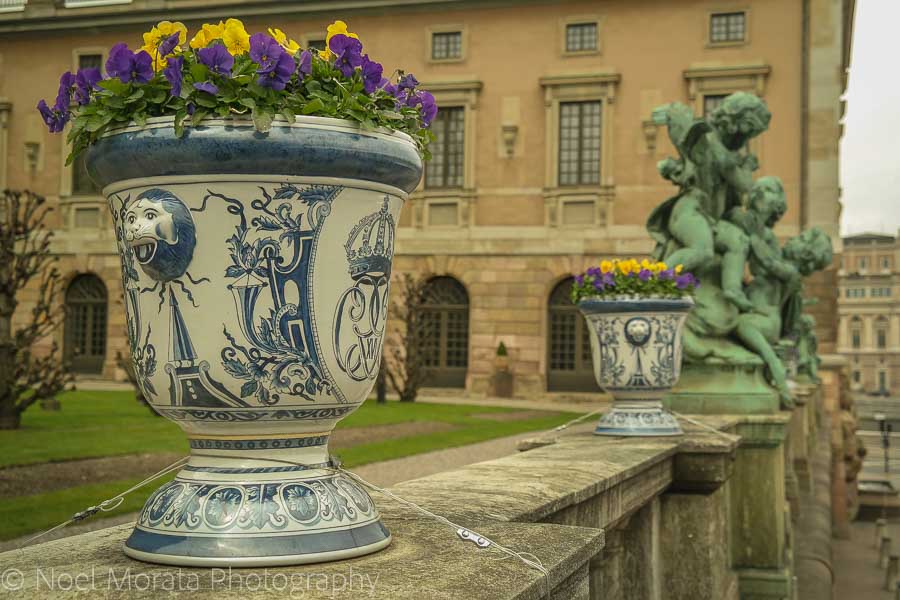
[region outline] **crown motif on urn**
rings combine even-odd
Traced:
[[[390,276],[395,230],[394,220],[389,211],[389,197],[385,196],[380,210],[365,217],[352,229],[345,245],[350,274],[353,279],[358,279],[366,275],[373,276]]]

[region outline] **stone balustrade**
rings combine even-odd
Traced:
[[[92,577],[82,582],[113,597],[158,597],[160,589],[175,594],[180,590],[218,599],[268,597],[294,590],[294,597],[415,599],[448,598],[596,600],[698,600],[830,598],[831,481],[834,476],[828,402],[834,387],[826,376],[825,385],[796,387],[797,405],[793,411],[764,415],[701,415],[684,422],[685,436],[669,438],[599,438],[584,427],[530,440],[517,454],[398,484],[391,491],[515,551],[531,553],[543,563],[547,576],[496,549],[483,549],[458,537],[453,529],[388,498],[374,495],[394,540],[385,551],[356,559],[326,564],[264,569],[183,569],[139,563],[126,558],[120,548],[131,526],[115,527],[0,554],[2,568],[21,570],[23,588],[15,593],[16,598],[48,597],[48,574]]]

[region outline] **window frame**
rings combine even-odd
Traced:
[[[465,185],[467,144],[466,109],[465,105],[454,105],[450,106],[441,106],[436,119],[446,118],[445,116],[451,114],[462,114],[462,139],[460,164],[459,185],[437,185],[429,184],[428,179],[428,167],[433,164],[437,157],[433,154],[432,161],[426,164],[422,180],[423,189],[428,191],[449,190],[455,190],[464,189]],[[442,160],[449,157],[447,141],[445,139]],[[444,162],[443,181],[447,182],[447,169],[448,163]],[[449,118],[447,124],[449,126]]]
[[[452,23],[450,24],[441,24],[429,26],[425,29],[426,37],[425,49],[427,54],[425,58],[427,63],[432,64],[461,63],[465,61],[467,57],[468,43],[468,29],[464,24],[458,23]],[[449,33],[460,33],[460,57],[440,58],[434,58],[434,50],[433,43],[435,34],[445,34]]]
[[[578,227],[596,229],[609,227],[615,193],[613,131],[615,124],[615,112],[617,89],[622,77],[616,70],[583,74],[543,76],[538,80],[544,91],[545,117],[545,179],[544,189],[545,227],[559,227],[562,220],[563,203],[569,199],[594,200],[596,209],[594,223],[586,223]],[[559,144],[560,104],[579,101],[601,101],[600,178],[600,184],[559,186]]]
[[[705,46],[708,48],[723,48],[739,46],[749,44],[750,40],[750,20],[751,14],[749,8],[740,6],[731,6],[729,7],[721,7],[707,11],[705,29],[704,27]],[[744,18],[744,35],[742,40],[732,40],[714,41],[712,37],[713,19],[718,16],[734,15],[737,14],[743,14]]]
[[[582,15],[570,15],[560,21],[559,32],[559,51],[563,57],[595,56],[602,53],[602,39],[601,35],[602,27],[602,20],[597,14],[584,14]],[[596,48],[584,50],[568,50],[567,42],[568,36],[568,27],[578,25],[585,25],[588,24],[594,24],[596,28]]]
[[[603,117],[603,100],[580,100],[578,101],[559,102],[559,117],[560,121],[557,126],[558,141],[557,164],[557,187],[568,189],[582,187],[597,186],[601,184],[603,179],[602,165],[603,161],[603,132],[604,128]],[[564,107],[578,106],[578,115],[575,130],[578,134],[577,143],[577,155],[575,159],[576,169],[576,181],[572,183],[561,183],[563,161],[561,152],[564,130],[562,126],[563,113]],[[597,136],[599,159],[595,165],[596,169],[596,181],[585,181],[584,174],[585,134],[585,128],[583,124],[585,119],[585,109],[587,105],[598,105],[599,130]]]

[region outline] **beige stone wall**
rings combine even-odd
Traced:
[[[672,100],[688,103],[700,112],[704,93],[758,92],[774,114],[770,130],[752,144],[762,163],[759,174],[777,174],[783,180],[790,207],[777,232],[784,236],[795,234],[803,224],[823,224],[836,233],[837,122],[835,112],[841,88],[821,73],[840,71],[840,35],[841,23],[816,0],[816,34],[810,38],[810,69],[804,71],[804,17],[802,0],[630,0],[567,2],[475,2],[462,0],[440,9],[426,6],[354,10],[335,2],[328,14],[295,12],[290,15],[253,16],[257,2],[245,2],[231,9],[253,31],[275,23],[298,39],[314,39],[336,15],[346,19],[363,40],[367,51],[389,70],[402,66],[433,90],[442,106],[463,106],[466,112],[466,154],[464,188],[450,191],[419,189],[405,206],[397,236],[398,267],[454,275],[468,288],[471,306],[469,390],[484,391],[494,350],[501,338],[510,348],[518,395],[544,390],[547,347],[547,298],[555,283],[603,257],[647,254],[651,247],[643,226],[650,210],[674,191],[656,172],[656,162],[675,153],[665,133],[647,122],[653,107]],[[130,7],[83,8],[81,23],[53,31],[28,31],[20,16],[0,15],[0,110],[9,105],[6,144],[0,143],[0,157],[10,187],[34,189],[58,203],[59,248],[66,255],[67,275],[112,261],[108,218],[97,228],[78,232],[72,218],[74,207],[101,206],[99,197],[72,197],[62,138],[46,133],[33,106],[42,97],[53,98],[59,73],[74,66],[78,50],[102,49],[124,40],[136,45],[152,17],[143,22],[138,11],[159,9],[157,1],[137,0]],[[603,100],[602,185],[560,189],[555,183],[556,103],[573,97]],[[747,10],[748,34],[746,43],[717,47],[708,43],[709,13]],[[598,21],[600,51],[568,57],[563,51],[565,24],[575,20]],[[430,31],[458,27],[464,34],[464,59],[451,62],[431,62],[429,52]],[[457,225],[429,226],[429,206],[436,202],[457,202]],[[577,223],[566,223],[566,201],[592,201],[594,212]],[[103,273],[111,297],[118,297],[118,271],[107,265]],[[830,309],[825,302],[819,321],[827,344]],[[804,98],[813,98],[830,109],[805,112]],[[165,18],[179,19],[183,5],[169,2]],[[509,150],[503,138],[503,125],[517,128]],[[47,14],[76,14],[35,2]],[[30,164],[25,152],[39,145],[38,159]],[[116,339],[110,319],[110,356]],[[201,21],[184,18],[191,30]],[[218,3],[191,2],[192,7]]]

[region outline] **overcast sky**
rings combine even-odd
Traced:
[[[900,38],[896,25],[900,17],[900,0],[857,0],[849,83],[846,98],[848,102],[841,151],[841,176],[843,213],[841,218],[842,234],[847,235],[868,231],[895,234],[900,226],[900,77],[897,70],[897,60],[900,55]]]

